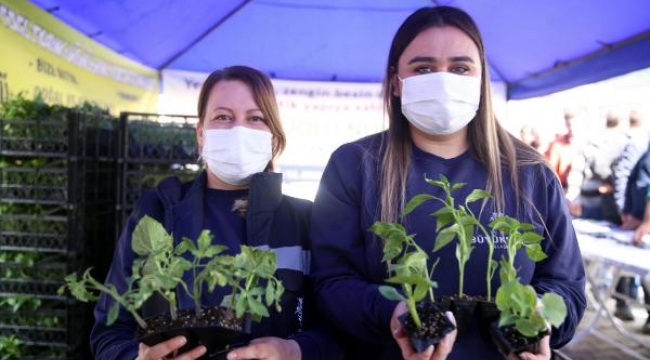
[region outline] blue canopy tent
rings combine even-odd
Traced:
[[[417,8],[434,4],[452,5],[462,8],[474,17],[483,33],[493,80],[503,82],[507,85],[509,99],[520,99],[544,95],[650,67],[650,1],[646,0],[500,0],[454,0],[442,1],[410,0],[169,0],[31,0],[36,4],[71,26],[111,49],[152,68],[207,72],[232,64],[244,64],[258,68],[279,79],[322,81],[381,82],[391,38],[403,20]]]

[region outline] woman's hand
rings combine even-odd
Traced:
[[[199,346],[185,353],[178,355],[178,350],[187,342],[184,336],[179,336],[163,342],[162,342],[150,347],[142,343],[139,344],[139,350],[137,358],[134,360],[158,360],[162,359],[185,360],[191,360],[196,359],[204,355],[207,350],[204,346]]]
[[[550,347],[550,335],[547,335],[540,340],[540,349],[538,354],[533,354],[529,352],[524,352],[518,355],[514,354],[510,354],[507,358],[507,360],[550,360],[552,355]]]
[[[402,355],[405,360],[444,360],[452,350],[457,334],[457,330],[455,329],[449,333],[435,346],[431,346],[421,353],[417,353],[413,348],[403,327],[398,319],[399,316],[407,311],[407,308],[404,302],[400,302],[396,307],[393,313],[390,324],[392,333],[395,340],[401,349]],[[455,319],[450,311],[446,313],[446,314],[454,325],[456,325]]]
[[[275,337],[264,337],[252,340],[248,346],[238,348],[228,353],[227,358],[229,360],[253,359],[268,360],[301,360],[301,351],[298,343],[294,340],[288,340]]]

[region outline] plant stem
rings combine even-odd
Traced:
[[[464,259],[467,251],[465,241],[465,230],[455,209],[454,211],[454,218],[459,227],[459,240],[458,238],[459,254],[458,262],[459,268],[459,292],[458,296],[461,297],[464,292],[464,273],[465,265],[466,261]]]
[[[493,239],[488,233],[487,231],[477,219],[476,224],[483,233],[486,238],[488,245],[488,253],[486,281],[487,291],[487,302],[491,301],[491,290],[492,276],[493,272],[492,267],[493,264],[492,261],[494,249]],[[476,219],[473,215],[472,216]]]
[[[406,304],[408,309],[415,324],[418,329],[422,327],[421,321],[417,312],[415,301],[413,298],[412,293],[410,287],[405,286],[405,290],[407,293],[407,297]]]
[[[111,288],[105,286],[93,278],[89,276],[86,278],[96,290],[107,293],[109,295],[130,313],[134,318],[140,327],[144,329],[147,328],[147,325],[143,318],[138,314],[136,310],[133,310],[128,302],[115,290]]]

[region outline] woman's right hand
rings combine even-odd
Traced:
[[[207,350],[204,346],[199,346],[189,351],[179,355],[177,355],[178,351],[186,342],[185,336],[178,336],[171,339],[157,344],[153,346],[148,346],[142,343],[139,344],[139,350],[138,357],[134,360],[158,360],[162,359],[185,360],[194,360],[204,355]]]
[[[413,348],[407,335],[398,317],[407,311],[407,307],[402,300],[396,307],[391,318],[391,330],[394,338],[401,350],[403,358],[406,360],[444,360],[452,350],[457,334],[457,330],[455,329],[447,334],[445,336],[436,346],[431,346],[421,353],[417,353]],[[451,312],[446,312],[446,314],[454,325],[456,325],[455,318]]]

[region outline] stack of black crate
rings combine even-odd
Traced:
[[[195,116],[124,112],[120,116],[120,143],[118,179],[118,209],[117,230],[119,234],[132,210],[135,203],[143,191],[155,189],[156,185],[165,178],[171,176],[176,176],[183,181],[188,181],[194,178],[199,170],[196,139],[196,124],[199,119]]]
[[[0,341],[15,349],[10,351],[10,358],[37,359],[89,359],[88,336],[92,320],[92,304],[78,303],[68,295],[58,295],[58,290],[67,274],[81,271],[92,265],[95,278],[104,279],[108,267],[115,237],[117,187],[116,189],[119,121],[103,112],[64,111],[55,118],[22,120],[0,119],[0,272]]]

